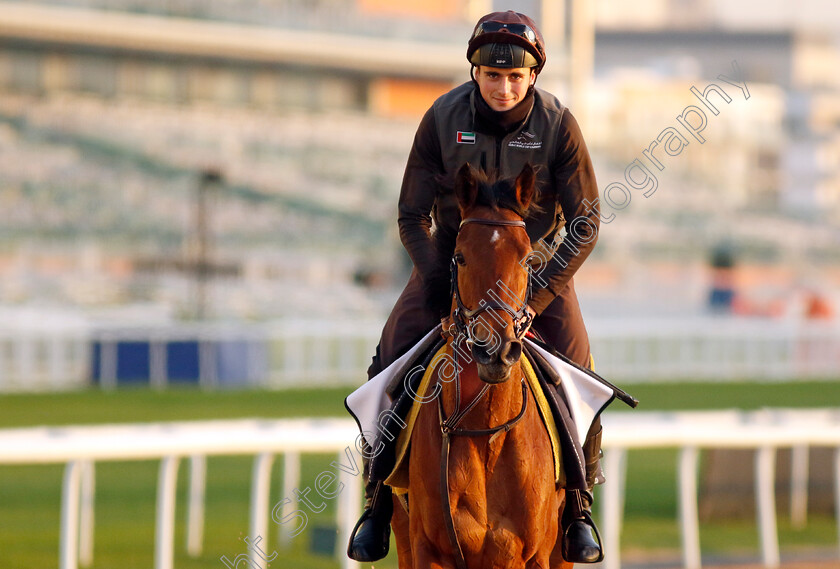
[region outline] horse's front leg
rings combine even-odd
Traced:
[[[420,568],[441,569],[457,569],[454,560],[441,554],[439,550],[432,544],[423,538],[416,538],[413,543],[413,557],[414,567]]]
[[[566,505],[565,490],[560,490],[561,493],[560,498],[561,506],[558,512],[558,532],[556,542],[551,554],[550,561],[550,565],[551,569],[573,569],[573,564],[564,560],[562,556],[562,527],[561,523],[563,511]]]
[[[395,494],[393,497],[393,514],[391,524],[394,533],[399,569],[412,569],[417,565],[413,565],[410,530],[410,519],[408,514],[405,510],[402,502]]]

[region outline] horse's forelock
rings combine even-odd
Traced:
[[[517,199],[515,183],[513,179],[498,179],[497,174],[488,174],[484,172],[478,171],[474,173],[478,189],[474,205],[489,207],[495,210],[506,209],[513,211],[524,219],[530,214],[540,209],[537,203],[538,199],[535,197],[526,208],[521,207]]]

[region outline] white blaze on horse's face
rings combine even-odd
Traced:
[[[494,244],[499,240],[500,236],[499,232],[498,230],[494,230],[492,237],[491,235],[490,243]]]

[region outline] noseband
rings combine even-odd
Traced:
[[[456,308],[453,314],[453,321],[458,332],[466,336],[468,345],[475,344],[473,333],[476,319],[484,312],[490,310],[504,311],[510,315],[513,321],[514,333],[517,340],[521,340],[529,329],[533,318],[527,311],[528,303],[532,294],[532,275],[529,269],[525,299],[521,306],[515,310],[497,295],[489,300],[482,299],[479,303],[479,308],[472,310],[467,308],[463,303],[459,292],[458,281],[458,263],[453,255],[451,262],[451,296],[455,296]],[[467,218],[461,221],[459,229],[466,224],[471,223],[494,226],[527,227],[523,220],[496,220],[481,218]]]

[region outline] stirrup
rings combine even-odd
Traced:
[[[390,534],[391,530],[389,521],[385,523],[382,536],[375,536],[383,538],[383,542],[374,546],[378,548],[375,552],[366,551],[372,555],[358,555],[353,546],[358,531],[363,524],[368,521],[373,524],[379,523],[374,512],[370,509],[366,509],[354,527],[350,535],[347,548],[347,556],[352,559],[358,562],[365,563],[377,561],[386,557],[389,551]]]
[[[591,514],[588,510],[582,509],[580,518],[576,518],[572,521],[583,521],[585,525],[589,527],[592,532],[594,532],[599,551],[599,557],[590,563],[600,563],[604,558],[604,552],[600,533],[592,518]],[[566,543],[569,529],[571,528],[571,523],[563,532],[562,539],[562,553],[564,560],[568,560],[568,552],[566,548]]]

